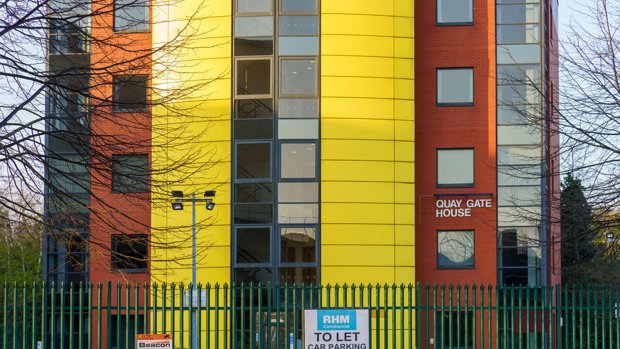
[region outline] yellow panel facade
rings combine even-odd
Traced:
[[[321,215],[321,283],[415,283],[414,226],[414,86],[413,1],[408,0],[360,1],[323,1],[321,11]]]
[[[182,190],[186,195],[194,193],[201,199],[205,190],[217,190],[216,205],[213,211],[206,210],[205,203],[197,203],[197,281],[203,283],[230,283],[231,238],[230,213],[231,147],[230,143],[231,125],[231,5],[229,1],[190,2],[156,2],[153,21],[153,44],[155,48],[165,47],[171,40],[179,47],[161,54],[153,68],[154,86],[154,98],[165,98],[166,107],[158,106],[153,107],[152,194],[151,269],[152,281],[191,283],[191,203],[184,203],[184,211],[172,211],[171,190]],[[201,18],[199,25],[186,26],[190,17]],[[180,32],[179,42],[174,40]]]

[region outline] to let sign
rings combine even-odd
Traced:
[[[304,310],[304,349],[369,349],[369,309],[331,309],[329,310]]]
[[[172,339],[172,334],[138,334],[137,339],[137,348],[173,348]]]

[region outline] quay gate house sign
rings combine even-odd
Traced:
[[[472,211],[481,208],[492,208],[493,199],[438,199],[435,204],[436,211],[435,212],[435,217],[438,218],[465,217],[471,217]]]
[[[319,310],[304,310],[304,349],[370,349],[369,336],[369,309],[331,309]]]

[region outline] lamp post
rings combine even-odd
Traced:
[[[204,198],[198,199],[195,193],[192,193],[191,198],[184,198],[184,195],[182,191],[172,191],[172,195],[175,199],[172,203],[172,210],[183,210],[183,202],[192,202],[192,291],[193,294],[196,289],[197,279],[197,273],[196,266],[197,262],[196,233],[196,202],[206,202],[206,209],[210,211],[214,209],[215,205],[212,199],[216,196],[216,191],[212,190],[204,192]],[[192,316],[191,321],[192,345],[192,349],[197,349],[198,347],[197,316],[195,307],[190,303]],[[191,299],[198,298],[196,292],[196,296]]]

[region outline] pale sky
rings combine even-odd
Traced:
[[[584,17],[574,10],[579,10],[583,11],[588,6],[596,3],[597,0],[559,0],[559,27],[560,40],[564,40],[567,38],[563,35],[567,34],[568,25],[570,24],[571,19],[579,21],[580,17]],[[616,1],[618,0],[611,0]]]

